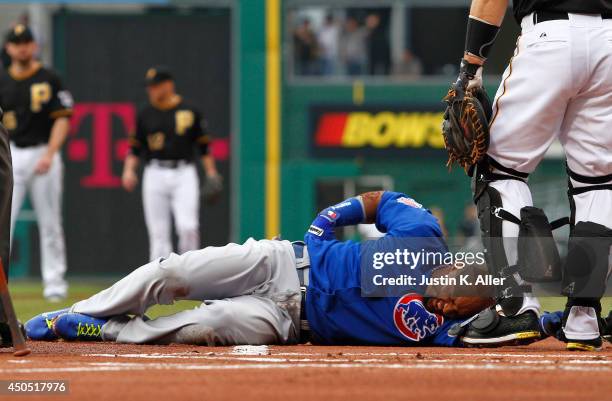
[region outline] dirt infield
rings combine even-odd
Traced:
[[[252,347],[141,346],[97,343],[56,343],[30,342],[34,354],[25,358],[15,358],[6,350],[0,353],[0,380],[64,379],[69,381],[70,396],[33,395],[8,397],[0,394],[0,399],[40,400],[165,400],[169,401],[196,400],[405,400],[411,399],[428,400],[444,399],[469,400],[612,400],[612,347],[608,343],[604,351],[596,353],[571,353],[563,350],[562,343],[549,339],[529,346],[486,349],[370,347],[276,346]]]

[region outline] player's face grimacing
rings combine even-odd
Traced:
[[[33,41],[28,41],[30,42],[12,43],[10,42],[6,44],[6,48],[7,52],[13,61],[22,64],[27,64],[31,62],[37,50],[37,44]]]
[[[175,87],[174,82],[170,80],[166,80],[158,83],[147,86],[147,92],[151,103],[163,103],[167,100],[171,98],[175,93]]]

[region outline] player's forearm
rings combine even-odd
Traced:
[[[361,199],[363,205],[364,215],[364,223],[373,223],[376,221],[377,211],[384,191],[374,191],[370,192],[367,192],[360,195],[359,196]]]
[[[483,65],[492,46],[502,22],[508,5],[508,0],[472,0],[468,22],[464,58],[469,64]]]
[[[139,157],[135,155],[129,153],[126,157],[124,164],[124,171],[123,169],[124,175],[126,172],[135,173],[137,168],[138,168],[139,162]]]
[[[321,214],[325,216],[330,217],[334,220],[335,226],[346,226],[364,223],[373,223],[376,219],[376,212],[382,196],[383,191],[375,191],[361,194],[343,201],[324,210]],[[334,213],[328,213],[329,210]]]
[[[499,27],[502,23],[508,6],[508,0],[473,0],[470,9],[470,15],[491,24]]]
[[[202,165],[207,176],[213,176],[218,174],[218,173],[215,160],[213,156],[209,154],[206,154],[201,157]]]
[[[47,155],[52,156],[59,151],[65,142],[69,132],[70,128],[70,119],[66,117],[56,118],[52,127],[47,149]]]
[[[338,227],[354,225],[362,223],[373,223],[376,219],[376,212],[382,196],[383,191],[369,192],[345,200],[335,205],[329,207],[320,212],[309,228],[308,233],[325,240],[331,240],[335,238],[335,228]]]

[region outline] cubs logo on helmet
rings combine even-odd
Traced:
[[[439,315],[427,311],[422,301],[422,297],[417,294],[406,294],[399,299],[394,308],[394,322],[396,327],[404,337],[412,341],[419,341],[428,336],[433,334],[443,323],[443,317]]]

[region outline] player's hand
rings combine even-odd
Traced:
[[[52,165],[53,161],[53,156],[46,153],[38,160],[36,167],[35,168],[35,173],[39,175],[43,175],[47,173],[50,169]]]
[[[483,88],[482,73],[483,66],[481,65],[470,63],[464,59],[462,59],[460,67],[459,75],[456,82],[453,84],[453,88],[457,91],[457,94],[462,96],[465,91],[469,89]]]
[[[129,192],[131,192],[134,190],[138,183],[138,178],[135,172],[131,171],[125,171],[122,176],[122,185],[125,190]]]

